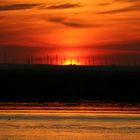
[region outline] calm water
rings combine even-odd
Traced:
[[[117,113],[98,113],[100,112],[92,113],[94,112],[88,113],[83,111],[82,113],[66,112],[68,113],[58,113],[57,111],[54,113],[36,113],[32,111],[28,112],[24,111],[10,111],[12,112],[6,111],[8,112],[1,112],[0,115],[0,140],[139,140],[140,138],[140,114],[135,114],[121,112]]]

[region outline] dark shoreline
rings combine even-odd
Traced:
[[[0,86],[1,90],[0,97],[0,101],[6,102],[9,101],[38,102],[65,101],[63,102],[74,101],[79,101],[84,100],[93,101],[125,103],[140,103],[140,67],[124,66],[65,66],[60,66],[38,65],[20,65],[12,64],[14,65],[4,64],[0,64]]]

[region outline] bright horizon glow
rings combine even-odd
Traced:
[[[80,65],[79,61],[76,59],[67,59],[65,60],[64,60],[63,64],[64,66],[67,65],[65,66],[70,65]]]

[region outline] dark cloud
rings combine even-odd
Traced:
[[[9,5],[1,5],[0,7],[0,11],[4,11],[15,10],[20,10],[31,9],[38,6],[38,4],[13,4]]]
[[[121,13],[125,12],[136,11],[140,10],[140,5],[134,5],[127,7],[118,9],[105,11],[101,12],[97,12],[97,14],[110,14]]]
[[[114,0],[114,2],[132,2],[130,3],[140,2],[140,0]]]
[[[63,17],[52,17],[45,20],[52,22],[57,22],[55,23],[59,22],[57,23],[62,23],[67,19]]]
[[[46,6],[44,8],[44,6],[41,8],[46,9],[66,9],[73,8],[80,7],[82,6],[78,3],[74,4],[70,3],[62,3],[64,4],[59,4]]]
[[[63,26],[64,25],[77,28],[83,28],[94,27],[92,25],[84,23],[73,21],[65,21],[67,22],[63,22]]]
[[[20,4],[9,4],[11,5],[7,4],[4,4],[0,5],[0,11],[4,11],[17,10],[23,10],[35,8],[42,9],[46,9],[50,10],[53,9],[51,10],[60,9],[66,9],[80,7],[80,4],[78,3],[74,4],[70,3],[65,3],[61,4],[51,5],[37,4],[31,3],[33,4],[22,3]]]
[[[64,17],[52,17],[48,19],[45,19],[50,22],[58,23],[66,26],[77,28],[86,28],[96,26],[97,28],[97,25],[93,25],[85,23],[81,21],[70,19],[68,19]]]

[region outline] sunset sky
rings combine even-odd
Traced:
[[[140,64],[140,0],[101,0],[103,1],[95,0],[1,0],[0,3],[0,57],[2,62],[5,54],[10,58],[20,62],[20,59],[28,55],[39,56],[56,56],[67,59],[74,59],[71,61],[77,61],[77,58],[80,59],[78,63],[85,64],[86,62],[82,60],[86,57],[95,57],[97,65],[104,62],[112,64],[118,63],[123,64],[133,64],[135,65]],[[61,62],[64,64],[65,62]]]

